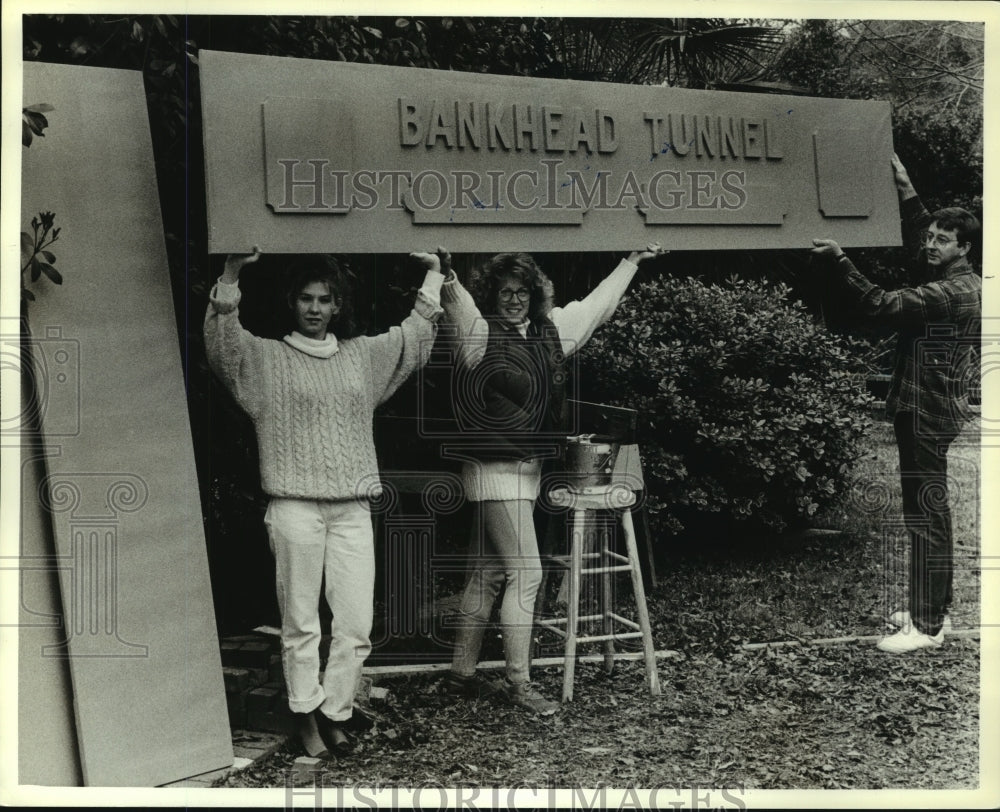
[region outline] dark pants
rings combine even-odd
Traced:
[[[914,413],[900,413],[895,416],[894,429],[899,453],[904,522],[910,537],[909,606],[912,621],[920,631],[930,635],[937,635],[952,599],[953,557],[952,525],[947,486],[947,449],[958,434],[952,431],[929,430]]]

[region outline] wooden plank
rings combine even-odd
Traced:
[[[451,662],[445,663],[411,663],[399,665],[364,667],[364,674],[372,676],[386,676],[437,672],[451,669]],[[531,662],[532,667],[562,667],[566,664],[563,656],[555,657],[533,658]],[[479,662],[476,668],[484,670],[499,670],[506,668],[506,663],[503,659]],[[644,652],[616,652],[613,656],[616,661],[632,661],[644,659]],[[654,651],[655,659],[674,659],[682,656],[678,651],[663,649]],[[604,663],[604,654],[596,655],[581,655],[576,658],[577,663]]]
[[[790,640],[742,643],[741,650],[757,650],[775,648],[809,646],[841,645],[855,643],[878,643],[885,635],[848,635],[832,638],[806,638]],[[981,637],[981,629],[975,628],[949,631],[945,637],[953,637],[975,639]]]
[[[152,786],[230,765],[233,759],[183,379],[162,228],[142,75],[136,72],[35,63],[24,64],[24,104],[52,104],[45,136],[23,152],[22,223],[40,211],[54,211],[62,233],[54,247],[64,284],[37,283],[30,314],[36,360],[47,371],[42,431],[49,454],[42,496],[52,516],[67,639],[46,654],[68,658],[74,692],[76,724],[84,783],[95,786]]]
[[[519,77],[205,51],[199,53],[211,253],[242,252],[257,244],[267,253],[328,252],[408,252],[416,246],[448,245],[454,253],[509,251],[512,244],[529,251],[626,251],[659,239],[668,249],[806,248],[817,235],[830,236],[845,246],[900,245],[897,197],[890,164],[892,149],[890,105],[886,102],[788,96]],[[843,155],[850,160],[852,172],[829,171]]]

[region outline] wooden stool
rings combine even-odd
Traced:
[[[609,674],[613,670],[614,641],[642,637],[646,676],[651,694],[660,695],[660,689],[648,613],[630,508],[635,501],[635,493],[621,486],[588,487],[585,491],[576,491],[565,488],[554,489],[549,498],[553,505],[570,508],[572,512],[568,519],[571,542],[569,555],[550,555],[548,559],[567,568],[570,579],[567,617],[539,619],[538,624],[565,637],[564,657],[563,701],[572,700],[577,643],[604,642],[605,667]],[[609,548],[609,533],[601,533],[600,551],[591,552],[585,549],[585,531],[588,521],[588,511],[611,510],[619,520],[625,537],[627,556],[620,555]],[[639,622],[617,614],[611,604],[611,579],[613,573],[630,571]],[[601,575],[600,613],[580,616],[580,605],[582,575]],[[579,637],[580,622],[602,621],[602,634]],[[595,566],[584,567],[584,559],[597,559]],[[615,631],[615,624],[626,627],[630,631]]]

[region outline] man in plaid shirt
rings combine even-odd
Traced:
[[[906,231],[920,235],[920,259],[934,281],[890,292],[875,286],[855,268],[834,240],[814,239],[812,253],[834,261],[832,274],[860,312],[872,322],[898,330],[895,366],[886,405],[893,419],[900,460],[904,521],[910,537],[909,609],[893,613],[889,620],[900,629],[877,644],[885,652],[900,653],[941,645],[952,595],[952,530],[947,488],[947,449],[971,415],[968,387],[980,377],[975,349],[980,337],[982,279],[969,262],[969,255],[981,240],[981,225],[973,215],[961,208],[945,208],[929,214],[922,204],[900,160],[893,155],[893,167]]]

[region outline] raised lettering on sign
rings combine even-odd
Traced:
[[[763,158],[777,161],[784,157],[779,141],[777,129],[771,121],[764,119],[726,116],[694,115],[674,113],[656,113],[645,111],[642,118],[649,127],[651,154],[672,155],[683,158],[689,155],[723,160],[746,159],[755,160]]]
[[[399,142],[401,146],[434,148],[439,147],[478,150],[484,146],[491,150],[526,152],[540,151],[574,153],[580,150],[609,154],[618,150],[617,124],[613,114],[603,109],[566,108],[559,105],[537,105],[517,102],[509,104],[468,100],[442,101],[437,99],[429,101],[402,97],[397,99],[399,123]]]

